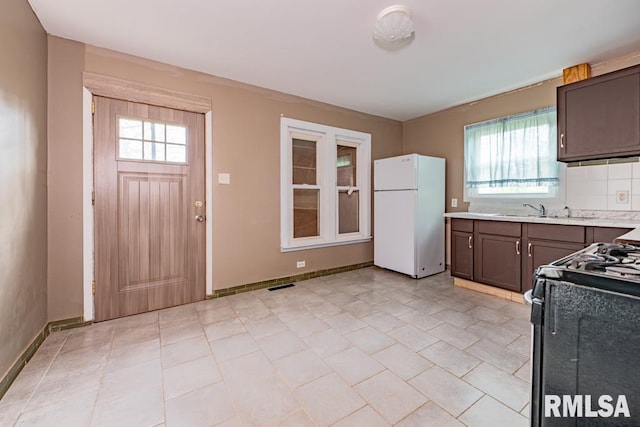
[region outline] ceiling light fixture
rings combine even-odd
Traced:
[[[374,40],[393,44],[402,42],[411,38],[414,34],[414,24],[411,18],[412,14],[411,10],[406,6],[402,5],[395,5],[383,9],[378,15],[373,31],[373,36]]]

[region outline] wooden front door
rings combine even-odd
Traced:
[[[204,115],[200,114],[95,96],[94,132],[95,241],[94,248],[95,270],[95,321],[101,321],[205,299]]]

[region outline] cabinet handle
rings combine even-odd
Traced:
[[[528,257],[531,257],[532,255],[532,243],[528,243],[527,247],[527,251]]]
[[[563,133],[561,133],[560,138],[560,146],[561,148],[565,148],[564,141],[564,137],[565,137]]]
[[[468,239],[468,246],[471,250],[472,246],[472,241],[473,237],[471,236],[469,236]]]
[[[519,255],[520,255],[520,242],[518,239],[516,242],[516,254]]]

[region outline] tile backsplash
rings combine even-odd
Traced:
[[[623,163],[596,164],[592,165],[570,165],[566,172],[566,203],[573,209],[590,210],[635,211],[640,210],[640,163],[637,158],[628,159]]]

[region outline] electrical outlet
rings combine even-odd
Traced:
[[[456,207],[458,206],[458,199],[456,198],[452,198],[451,201],[451,207],[455,208]]]
[[[303,260],[304,261],[297,261],[297,265],[296,263],[297,268],[304,268],[306,264],[307,263]]]

